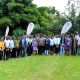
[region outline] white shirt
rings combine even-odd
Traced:
[[[79,39],[79,35],[76,35],[75,38],[77,41]]]
[[[10,40],[10,48],[14,48],[14,41],[12,40]]]
[[[10,44],[10,40],[4,40],[5,47],[8,48],[9,48]]]
[[[28,43],[32,43],[32,40],[34,39],[30,38],[26,38],[27,45]]]
[[[48,39],[50,40],[50,46],[53,46],[54,44],[54,38],[52,39],[53,38]]]
[[[55,38],[54,41],[55,45],[58,44],[59,46],[60,42],[60,38]]]

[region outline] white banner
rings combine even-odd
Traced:
[[[7,27],[6,29],[5,36],[5,40],[8,35],[9,31],[9,27]]]
[[[34,23],[30,23],[27,28],[27,35],[30,35],[32,32],[34,28]]]
[[[70,22],[66,22],[63,27],[61,31],[61,34],[63,34],[67,33],[70,28],[72,27],[72,23]]]

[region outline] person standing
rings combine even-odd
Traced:
[[[4,51],[5,46],[4,45],[4,41],[2,37],[0,39],[0,62],[2,60]]]
[[[44,48],[45,44],[45,39],[41,34],[40,37],[38,39],[38,54],[41,55],[45,52],[44,51],[45,47]]]
[[[4,59],[5,61],[5,57],[7,61],[10,57],[10,38],[8,37],[7,36],[5,41],[4,39],[5,48],[4,53]]]
[[[54,40],[54,36],[52,36],[49,38],[50,42],[50,52],[51,54],[55,53],[55,47]]]
[[[71,42],[72,40],[71,45],[71,55],[75,55],[75,45],[74,34],[71,34]]]
[[[56,35],[54,43],[55,43],[55,51],[56,55],[59,55],[60,47],[60,39],[59,35]]]
[[[28,39],[28,43],[27,50],[27,56],[31,56],[33,52],[32,41],[33,39],[31,35]]]
[[[38,53],[38,41],[36,37],[34,36],[33,40],[32,41],[33,53],[33,55],[37,55]]]
[[[25,51],[26,39],[24,36],[22,36],[19,42],[19,48],[21,57],[25,57],[26,56]]]
[[[65,51],[65,38],[64,34],[61,35],[60,46],[60,55],[64,55]]]
[[[76,51],[75,51],[77,54],[77,48],[78,48],[77,44],[79,37],[79,33],[77,31],[75,37],[76,47]]]
[[[45,54],[48,55],[50,48],[50,39],[49,41],[48,36],[46,36],[45,41]]]
[[[16,53],[14,53],[14,42],[11,36],[10,39],[10,45],[9,43],[10,47],[9,45],[10,49],[10,56],[11,58],[15,58],[16,57]]]
[[[79,36],[77,43],[77,55],[80,55],[80,38]]]
[[[67,55],[71,55],[71,44],[72,46],[71,41],[72,43],[70,36],[68,34],[65,38],[65,54]]]

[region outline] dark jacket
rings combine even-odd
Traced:
[[[26,45],[26,39],[21,39],[19,42],[19,47],[27,46]],[[22,43],[22,40],[24,40],[24,43]]]
[[[50,40],[49,39],[45,39],[45,50],[49,50],[50,46]]]
[[[60,44],[65,44],[65,37],[63,36],[61,36]]]

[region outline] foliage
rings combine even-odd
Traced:
[[[14,30],[13,33],[13,34],[15,37],[22,36],[26,35],[26,30],[20,29],[22,28],[18,28]]]
[[[80,15],[76,16],[75,13],[76,9],[75,11],[74,5],[71,5],[71,11],[68,16],[62,16],[59,11],[56,10],[55,7],[37,7],[37,5],[32,3],[33,0],[0,0],[0,27],[1,31],[0,33],[2,33],[2,35],[7,26],[9,26],[11,31],[10,33],[11,33],[15,30],[14,29],[18,28],[17,29],[19,28],[20,30],[20,28],[26,30],[27,27],[30,22],[33,22],[35,24],[36,28],[34,29],[33,33],[45,33],[49,34],[56,33],[60,33],[60,32],[62,28],[65,23],[65,22],[70,21],[73,23],[74,28],[70,30],[70,32],[74,32],[78,30],[79,30],[80,26],[78,25],[80,25],[79,20],[80,22]],[[37,27],[36,25],[37,23]]]

